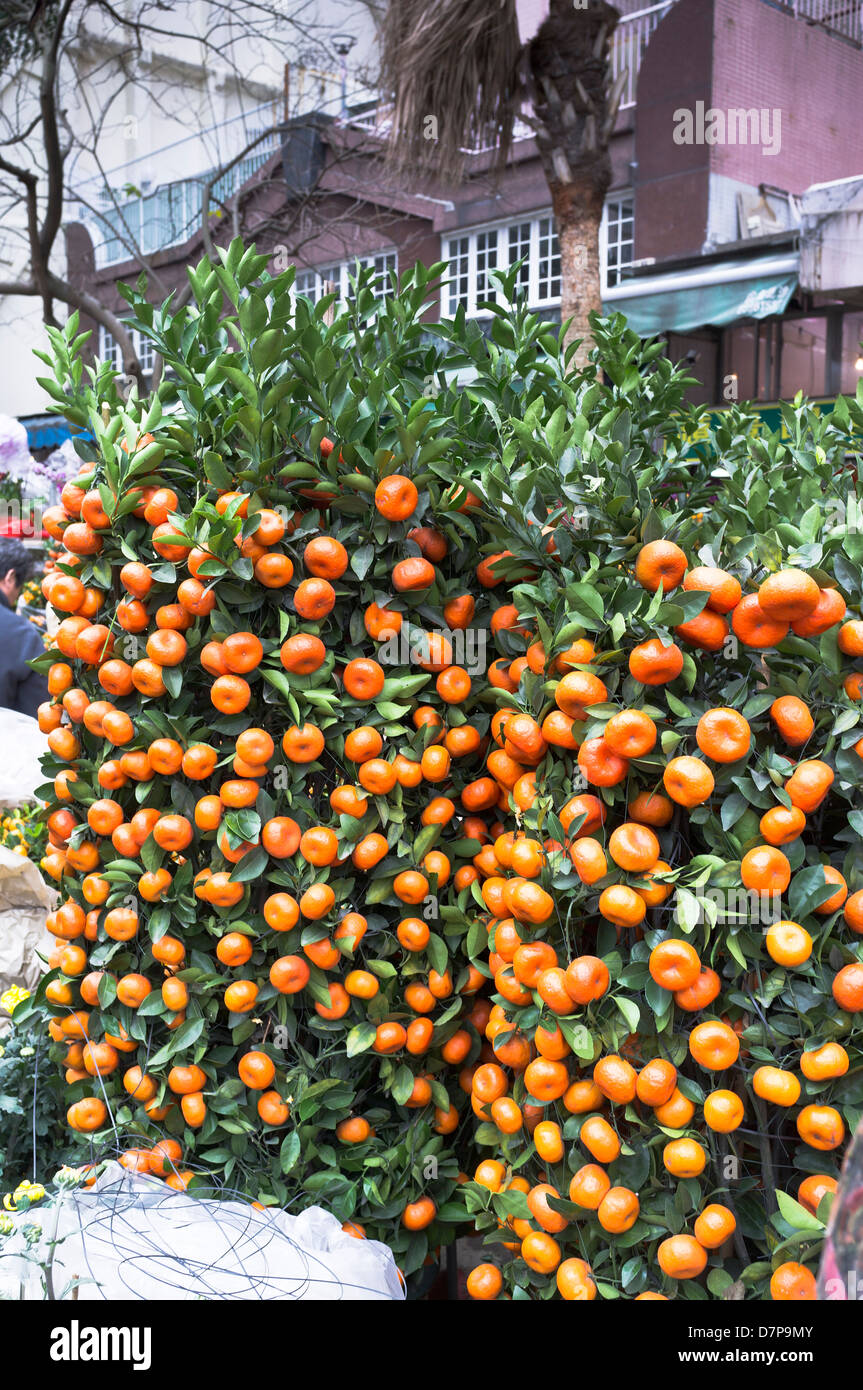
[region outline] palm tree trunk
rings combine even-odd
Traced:
[[[552,190],[552,201],[561,253],[561,321],[571,320],[565,336],[566,343],[580,340],[575,357],[576,366],[587,365],[592,339],[589,313],[602,313],[601,292],[601,274],[599,245],[605,190],[594,176],[590,176],[556,184]]]
[[[622,84],[609,88],[608,73],[610,42],[619,17],[617,9],[603,0],[593,0],[587,10],[576,10],[569,0],[550,0],[548,15],[527,48],[526,91],[534,114],[530,118],[551,196],[561,250],[562,321],[572,320],[566,331],[566,341],[580,340],[575,359],[578,366],[586,365],[593,339],[588,314],[602,312],[599,243],[604,200],[611,182],[609,142],[614,125]]]
[[[463,173],[463,146],[496,140],[502,162],[510,146],[517,112],[532,127],[551,199],[561,248],[562,320],[571,319],[566,341],[582,340],[575,357],[579,366],[586,363],[593,340],[588,315],[601,312],[599,240],[604,199],[611,182],[609,145],[626,74],[610,84],[609,49],[620,13],[608,0],[592,0],[586,5],[569,0],[549,0],[539,27],[522,48],[515,0],[389,0],[383,34],[384,86],[392,89],[394,100],[388,158],[392,164],[412,170],[427,169],[449,176]],[[426,113],[441,113],[441,138],[431,143],[422,137]]]

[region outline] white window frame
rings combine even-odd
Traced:
[[[334,283],[340,301],[346,304],[352,293],[351,278],[356,276],[358,266],[365,269],[377,269],[381,277],[379,285],[374,291],[375,299],[384,299],[391,291],[389,275],[392,270],[398,275],[398,250],[392,246],[377,251],[354,257],[349,260],[316,268],[298,267],[294,287],[295,294],[304,295],[316,303],[325,295],[327,281]]]
[[[510,233],[512,228],[522,232],[527,228],[526,285],[528,301],[531,308],[554,306],[560,304],[560,294],[555,295],[542,291],[539,273],[541,230],[544,238],[552,231],[552,249],[558,241],[553,229],[546,226],[552,219],[552,211],[548,209],[470,228],[455,229],[441,237],[441,259],[451,263],[458,257],[459,265],[457,275],[460,281],[467,280],[466,304],[463,300],[461,286],[454,296],[452,289],[455,276],[445,281],[442,291],[443,301],[442,316],[451,319],[462,302],[468,316],[474,318],[489,318],[492,310],[478,307],[481,302],[493,296],[481,289],[480,281],[485,279],[485,272],[492,269],[505,270],[510,266]],[[520,235],[518,252],[512,260],[523,260],[524,237]],[[555,254],[553,248],[551,253],[559,261],[559,244]],[[525,286],[524,266],[520,285]]]
[[[600,268],[603,291],[616,287],[626,278],[620,271],[633,264],[634,258],[635,197],[632,189],[615,190],[607,196],[603,210],[600,237]],[[609,246],[609,233],[617,228],[625,220],[630,220],[632,224],[632,237],[624,239],[621,235],[616,235],[614,243],[619,251],[628,251],[628,258],[619,257],[617,266],[610,271],[608,254]],[[609,217],[610,209],[620,207],[627,202],[631,208],[631,218],[625,219],[619,215]]]
[[[441,258],[449,263],[454,272],[445,283],[442,292],[442,317],[452,318],[461,303],[470,318],[489,318],[492,310],[477,307],[490,296],[480,292],[489,235],[497,235],[496,267],[506,269],[510,264],[510,237],[513,232],[518,242],[513,260],[522,259],[526,247],[527,255],[519,285],[527,290],[528,305],[534,310],[560,305],[560,293],[551,293],[548,286],[560,281],[560,247],[554,228],[552,210],[546,209],[503,221],[454,230],[441,237]],[[609,218],[609,208],[627,203],[631,204],[633,225],[635,212],[634,193],[630,188],[611,194],[604,207],[600,235],[600,260],[603,291],[622,280],[619,270],[632,263],[634,256],[634,235],[624,240],[618,236],[615,244],[629,254],[614,271],[614,279],[609,283],[608,236],[624,219],[619,216]],[[546,276],[540,278],[541,260],[549,262]],[[548,241],[551,232],[548,255],[541,254],[542,244]],[[459,284],[455,294],[452,288],[457,278]]]
[[[119,345],[104,325],[99,324],[98,354],[99,360],[111,362],[116,372],[122,375],[123,371],[122,355]],[[133,344],[145,377],[154,371],[156,350],[151,340],[145,337],[136,329],[131,329]]]

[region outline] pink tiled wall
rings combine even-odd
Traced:
[[[766,181],[797,194],[813,183],[863,173],[863,53],[852,44],[758,0],[714,0],[714,17],[712,106],[720,108],[764,108],[781,110],[781,147],[778,155],[765,157],[758,145],[716,145],[711,148],[711,171],[754,185]]]

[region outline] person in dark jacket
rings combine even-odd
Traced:
[[[31,570],[31,558],[24,546],[17,540],[0,537],[0,705],[35,718],[39,704],[49,699],[46,678],[31,669],[27,663],[45,652],[42,638],[34,625],[16,613],[15,605]]]

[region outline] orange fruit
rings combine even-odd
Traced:
[[[701,970],[701,963],[696,951],[688,942],[669,938],[657,944],[650,954],[648,966],[650,974],[657,984],[666,989],[673,991],[683,990],[693,985],[698,978]]]
[[[658,638],[652,638],[636,646],[630,654],[628,664],[630,673],[634,679],[644,685],[655,686],[669,683],[679,676],[683,668],[683,654],[675,643],[665,644]]]
[[[678,1234],[661,1242],[657,1250],[657,1260],[663,1273],[670,1278],[685,1279],[698,1277],[703,1271],[707,1263],[707,1253],[703,1246],[693,1237],[685,1234]]]
[[[672,542],[665,540],[657,540],[644,545],[639,552],[635,567],[635,577],[642,586],[650,592],[654,592],[661,587],[666,592],[677,587],[683,579],[687,566],[687,558],[682,549]]]
[[[836,973],[832,985],[832,992],[837,1005],[846,1012],[853,1013],[863,1011],[863,963],[855,961],[845,966]]]
[[[731,1133],[740,1126],[744,1116],[744,1106],[740,1098],[733,1091],[720,1089],[712,1092],[705,1098],[703,1106],[704,1120],[712,1131],[720,1133]]]
[[[787,636],[789,626],[787,621],[771,616],[762,609],[757,595],[751,594],[743,597],[733,610],[732,619],[732,628],[735,634],[744,645],[757,649],[763,649],[775,646]]]
[[[772,960],[781,965],[795,967],[805,963],[811,955],[813,943],[810,934],[798,924],[790,921],[782,921],[770,925],[765,935],[765,946]]]
[[[628,872],[635,873],[642,873],[655,865],[659,857],[659,842],[653,830],[636,822],[628,822],[616,828],[611,834],[608,844],[608,850],[611,857],[618,866]]]
[[[824,1196],[830,1193],[835,1194],[838,1188],[837,1180],[832,1176],[825,1174],[813,1174],[801,1181],[798,1188],[797,1200],[813,1214],[816,1214],[820,1203]]]
[[[791,868],[788,859],[778,848],[771,846],[758,846],[746,852],[741,861],[740,874],[744,886],[760,893],[781,894],[787,889],[791,878]]]
[[[848,1053],[842,1045],[836,1042],[828,1042],[816,1049],[802,1052],[799,1067],[807,1079],[817,1081],[837,1078],[845,1074],[849,1069],[850,1061]]]
[[[662,1155],[664,1167],[673,1176],[684,1179],[695,1178],[703,1172],[707,1161],[706,1151],[696,1140],[684,1137],[670,1141],[664,1146]]]
[[[657,735],[657,728],[652,718],[643,711],[635,709],[628,709],[616,713],[607,723],[603,732],[603,737],[613,751],[628,759],[644,757],[655,746]]]
[[[419,497],[416,485],[406,475],[392,474],[378,482],[374,495],[375,508],[389,521],[406,521],[416,509]],[[439,559],[444,557],[438,554]]]
[[[568,1198],[578,1205],[588,1210],[597,1210],[601,1202],[611,1187],[611,1183],[605,1169],[596,1164],[587,1164],[579,1168],[570,1181]]]
[[[815,1301],[817,1297],[816,1279],[813,1273],[800,1263],[791,1261],[780,1264],[774,1271],[770,1280],[770,1296],[775,1301]]]
[[[743,758],[749,751],[752,736],[749,722],[740,714],[729,707],[709,709],[699,720],[696,729],[696,740],[702,753],[718,762],[731,763]]]
[[[758,602],[763,612],[773,619],[788,622],[804,619],[814,612],[819,602],[820,590],[815,580],[804,572],[796,569],[787,569],[773,574],[763,581],[758,590]]]
[[[707,765],[700,759],[685,754],[671,759],[663,772],[663,783],[670,798],[674,801],[688,809],[701,804],[709,799],[714,789],[714,777]]]
[[[834,780],[835,775],[832,768],[821,759],[810,759],[802,762],[797,765],[785,785],[793,805],[808,814],[817,809],[825,798]]]
[[[742,593],[738,580],[722,569],[706,566],[697,566],[688,572],[683,581],[683,590],[707,592],[710,596],[707,602],[707,609],[723,615],[733,610],[740,601]]]
[[[775,699],[770,707],[770,716],[785,742],[793,747],[799,747],[806,743],[814,730],[814,720],[805,702],[797,696],[784,695]]]
[[[597,1217],[602,1228],[612,1234],[622,1234],[631,1228],[639,1217],[640,1203],[636,1193],[624,1186],[611,1186],[602,1199],[597,1210]]]
[[[838,1148],[845,1138],[845,1125],[840,1113],[832,1106],[820,1104],[811,1104],[804,1107],[796,1118],[796,1126],[801,1139],[813,1148],[824,1151],[828,1151]]]
[[[693,1027],[689,1037],[689,1051],[695,1061],[708,1070],[721,1070],[733,1065],[739,1055],[740,1045],[737,1035],[729,1025],[717,1020],[708,1020]]]

